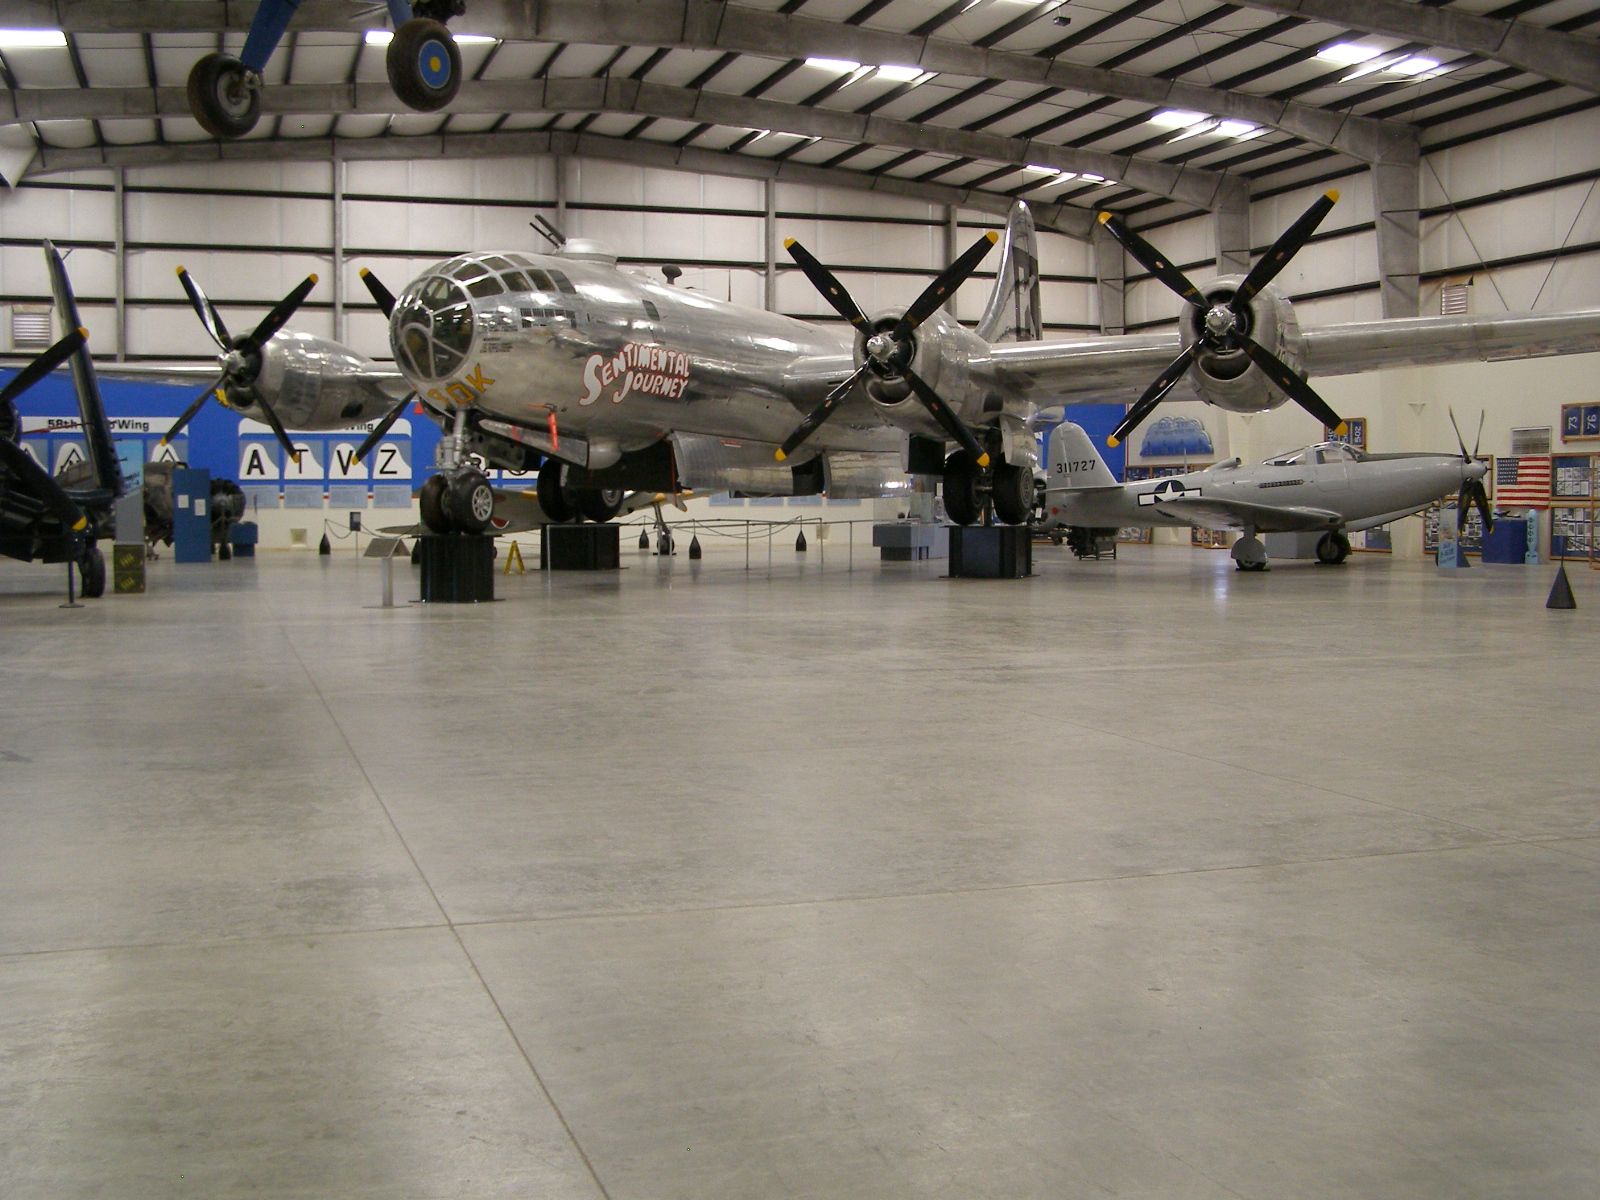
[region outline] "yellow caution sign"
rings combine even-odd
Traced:
[[[511,574],[513,562],[519,575],[526,575],[526,570],[519,544],[514,540],[507,555],[503,573],[508,576]]]

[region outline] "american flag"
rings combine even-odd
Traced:
[[[1549,508],[1550,503],[1551,481],[1551,458],[1546,456],[1497,457],[1495,467],[1495,502],[1497,506],[1516,507]]]

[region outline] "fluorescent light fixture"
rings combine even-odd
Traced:
[[[1114,181],[1107,179],[1099,174],[1086,172],[1081,174],[1078,178],[1084,182],[1099,186],[1112,184]]]
[[[1025,169],[1033,172],[1047,174],[1057,174],[1061,173],[1061,169],[1056,167],[1038,164],[1027,164]]]
[[[1176,129],[1188,128],[1204,121],[1211,120],[1206,113],[1183,110],[1163,110],[1150,117],[1149,123],[1163,128]]]
[[[365,32],[364,40],[366,45],[379,46],[387,46],[393,41],[393,30],[383,29],[372,29]],[[453,34],[452,38],[459,45],[475,45],[495,43],[498,39],[487,35]]]
[[[1321,60],[1339,65],[1349,66],[1367,62],[1383,53],[1381,48],[1361,45],[1357,43],[1341,42],[1324,48],[1317,53],[1316,57]]]
[[[881,65],[876,68],[876,73],[885,79],[896,82],[911,82],[919,79],[924,73],[921,67],[915,66],[887,65]]]
[[[1391,65],[1385,70],[1407,76],[1420,76],[1437,70],[1440,64],[1437,60],[1418,56],[1411,56]]]
[[[812,57],[805,60],[805,66],[836,72],[841,74],[857,70],[861,67],[860,63],[850,60],[819,57]]]
[[[1046,180],[1041,180],[1036,186],[1043,188],[1056,187],[1079,178],[1077,174],[1073,173],[1061,172],[1053,178]]]
[[[1219,123],[1215,131],[1220,136],[1228,137],[1238,140],[1251,140],[1266,134],[1266,128],[1245,121],[1225,119]]]
[[[0,49],[66,47],[66,39],[63,31],[46,29],[0,29]]]

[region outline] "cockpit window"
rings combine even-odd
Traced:
[[[467,294],[459,284],[441,276],[431,276],[402,296],[396,307],[392,329],[392,347],[402,368],[414,376],[429,379],[443,379],[462,367],[471,346],[474,327],[473,309]]]
[[[499,279],[494,274],[470,281],[467,285],[470,294],[477,298],[484,298],[500,294],[505,291]]]
[[[489,256],[482,260],[484,265],[491,270],[500,272],[512,269],[513,264],[504,257],[496,256]]]
[[[1290,466],[1303,465],[1306,461],[1306,451],[1301,450],[1267,460],[1266,465],[1283,466]]]
[[[563,272],[556,270],[551,270],[549,274],[557,289],[566,294],[576,296],[576,290],[570,280]]]
[[[504,273],[502,279],[508,291],[525,292],[530,290],[530,284],[526,276],[520,271],[511,270]]]

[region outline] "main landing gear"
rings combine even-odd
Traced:
[[[301,0],[261,0],[239,58],[218,51],[197,60],[188,77],[187,96],[192,115],[207,132],[218,138],[240,138],[252,130],[260,118],[264,70]],[[462,77],[460,52],[444,21],[465,12],[465,0],[386,0],[395,31],[386,53],[386,69],[393,91],[404,104],[417,111],[432,112],[444,107],[457,95]]]
[[[536,487],[540,508],[552,523],[565,523],[586,519],[598,523],[610,521],[620,512],[625,498],[623,490],[574,487],[567,482],[565,466],[550,459],[540,471]]]
[[[1341,531],[1336,530],[1323,535],[1316,546],[1317,560],[1322,565],[1335,565],[1342,564],[1351,552],[1351,545],[1347,536]]]
[[[1267,558],[1264,545],[1253,529],[1246,528],[1242,537],[1235,541],[1231,549],[1231,555],[1235,561],[1238,569],[1242,571],[1265,571],[1267,567]]]
[[[987,503],[992,503],[996,518],[1003,524],[1018,525],[1027,523],[1032,508],[1034,491],[1032,472],[1024,466],[1010,464],[996,457],[989,468],[980,468],[972,454],[964,449],[951,454],[946,461],[943,478],[945,511],[951,522],[960,525],[971,525],[981,520]]]

